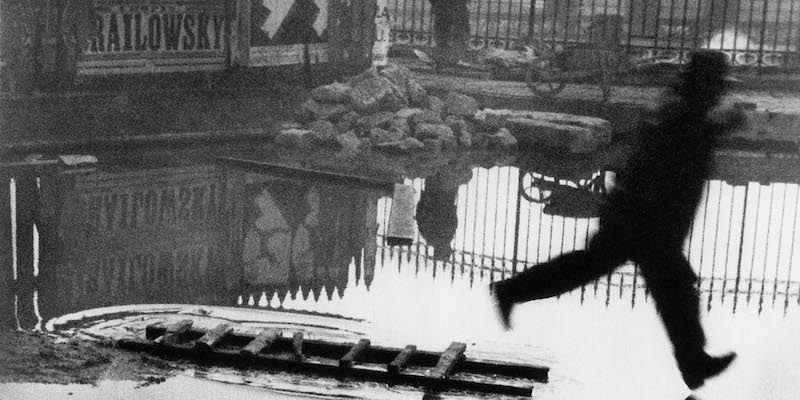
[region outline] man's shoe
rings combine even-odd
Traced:
[[[718,357],[714,357],[706,355],[695,362],[680,367],[681,373],[684,381],[689,388],[693,390],[698,388],[704,384],[705,380],[718,375],[727,369],[737,356],[732,352]]]

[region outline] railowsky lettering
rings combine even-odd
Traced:
[[[142,11],[135,9],[130,12],[118,8],[115,12],[99,12],[95,14],[94,33],[87,46],[87,53],[139,52],[148,51],[160,52],[171,51],[212,51],[224,49],[225,44],[225,15],[202,12],[156,12],[146,9]]]

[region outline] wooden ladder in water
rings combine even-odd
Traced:
[[[444,352],[419,351],[415,345],[407,345],[403,349],[374,346],[369,339],[363,338],[354,343],[342,343],[305,339],[303,332],[286,333],[276,329],[264,329],[257,333],[237,331],[226,323],[210,329],[197,328],[189,318],[168,325],[159,323],[146,326],[144,338],[124,338],[117,341],[118,347],[131,350],[144,351],[163,356],[189,358],[201,363],[235,367],[255,367],[341,378],[345,377],[396,385],[409,385],[436,391],[454,390],[522,396],[532,396],[533,382],[547,382],[549,368],[535,365],[472,359],[465,356],[466,344],[453,341]]]

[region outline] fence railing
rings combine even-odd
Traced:
[[[735,308],[753,305],[759,309],[780,307],[785,309],[800,303],[800,269],[794,267],[800,254],[800,201],[800,186],[792,183],[750,184],[734,186],[722,181],[708,181],[691,230],[684,244],[684,251],[699,277],[699,287],[704,294],[705,307],[725,305]],[[521,193],[525,190],[534,190],[532,176],[513,167],[496,167],[491,169],[475,168],[471,182],[461,186],[453,200],[457,208],[458,226],[449,244],[452,251],[447,258],[434,257],[438,249],[417,230],[413,245],[400,249],[381,246],[379,259],[398,252],[424,265],[448,265],[471,280],[504,278],[563,253],[584,248],[598,227],[596,218],[576,218],[550,214],[545,204],[528,201]],[[614,294],[610,288],[616,288],[621,299],[623,288],[647,289],[636,265],[628,263],[613,273],[581,289],[581,293],[598,295],[601,291],[609,301]],[[390,197],[378,202],[378,221],[381,227],[377,240],[382,246],[391,203]],[[415,187],[419,199],[427,184],[422,178],[406,182]],[[636,301],[637,290],[626,290],[632,303]]]
[[[540,39],[556,44],[590,43],[611,38],[632,52],[658,59],[663,62],[683,63],[691,49],[706,48],[725,51],[732,65],[743,66],[789,68],[800,68],[800,0],[470,0],[470,47],[475,50],[493,47],[510,49],[534,39]],[[389,7],[394,16],[393,43],[417,46],[433,46],[433,28],[429,0],[389,0]]]

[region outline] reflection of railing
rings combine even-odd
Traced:
[[[491,46],[509,48],[536,37],[558,44],[595,42],[601,38],[611,37],[631,50],[664,62],[681,63],[686,60],[688,50],[701,47],[723,50],[734,65],[781,67],[797,67],[800,30],[795,28],[800,19],[800,0],[745,0],[734,2],[722,0],[522,0],[470,0],[470,46],[476,50]],[[394,16],[394,43],[421,46],[431,45],[433,40],[429,0],[389,0],[388,5]]]
[[[709,181],[684,249],[700,278],[699,287],[707,296],[707,307],[717,304],[756,304],[760,307],[800,303],[800,271],[793,266],[800,255],[800,216],[800,185],[776,183],[768,185],[750,183],[744,186],[732,186],[720,181]],[[455,201],[458,208],[458,227],[450,244],[453,251],[448,260],[434,258],[432,248],[421,235],[417,235],[412,245],[397,250],[384,245],[379,250],[383,255],[398,251],[401,257],[413,258],[419,263],[434,265],[451,265],[454,270],[465,271],[470,276],[476,275],[499,279],[566,252],[584,248],[588,240],[597,228],[597,218],[577,218],[546,214],[544,204],[529,201],[532,193],[521,194],[542,182],[550,182],[545,188],[552,189],[558,180],[522,173],[512,166],[492,169],[477,168],[473,170],[473,180],[460,187]],[[647,291],[635,265],[627,265],[581,290],[587,292],[598,291],[600,287],[637,288]],[[391,199],[385,198],[378,203],[378,220],[383,230],[379,231],[378,242],[382,246]],[[589,188],[591,182],[596,190],[601,183],[601,174],[596,174],[574,185]],[[425,186],[424,180],[417,179],[406,183],[414,184],[418,196]],[[633,291],[632,302],[638,295]]]
[[[0,329],[5,329],[21,327],[32,328],[42,321],[35,306],[37,294],[36,288],[39,272],[39,256],[38,251],[39,231],[43,225],[47,231],[52,228],[52,216],[47,214],[48,208],[43,205],[49,200],[43,199],[42,182],[46,178],[48,183],[58,167],[56,162],[25,162],[0,165],[0,283]]]

